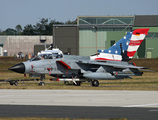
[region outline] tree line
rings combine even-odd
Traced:
[[[50,20],[50,22],[48,18],[42,18],[41,20],[34,25],[30,24],[28,24],[22,28],[20,24],[16,25],[15,29],[9,28],[4,31],[0,30],[0,35],[52,35],[53,31],[53,25],[67,25],[72,24],[70,25],[75,24],[73,25],[77,24],[77,21],[70,21],[70,20],[65,22],[64,24],[64,22],[60,22],[55,20]]]

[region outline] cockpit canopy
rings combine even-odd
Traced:
[[[31,60],[31,61],[35,61],[47,59],[58,59],[63,58],[63,54],[61,53],[62,54],[58,53],[43,53],[45,54],[40,54],[34,58],[32,59]]]
[[[45,51],[42,51],[38,53],[38,57],[37,55],[36,57],[31,59],[30,61],[34,61],[48,59],[59,59],[63,58],[63,54],[62,51],[57,48],[50,50],[45,49]]]

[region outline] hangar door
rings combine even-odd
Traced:
[[[60,49],[63,53],[68,53],[72,55],[79,55],[79,27],[75,25],[69,26],[59,26],[55,25],[57,26],[53,26],[53,47],[56,48],[56,47]]]

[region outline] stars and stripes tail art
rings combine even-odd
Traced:
[[[137,29],[133,31],[129,46],[127,50],[127,56],[129,56],[129,58],[132,58],[137,50],[144,39],[145,37],[148,33],[149,29]]]
[[[144,39],[147,34],[148,34],[149,28],[144,28],[140,29],[136,29],[131,32],[127,32],[127,35],[125,36],[112,46],[109,49],[105,50],[98,50],[99,53],[96,55],[94,55],[90,56],[90,59],[93,60],[102,61],[106,60],[115,61],[128,61],[133,57],[135,53],[138,49],[140,45]]]

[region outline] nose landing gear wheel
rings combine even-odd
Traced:
[[[46,84],[44,82],[40,82],[39,84],[40,86],[44,86]]]
[[[11,80],[10,83],[10,85],[13,85],[14,84]]]
[[[18,82],[16,81],[10,81],[10,85],[14,85],[17,86],[18,84]]]

